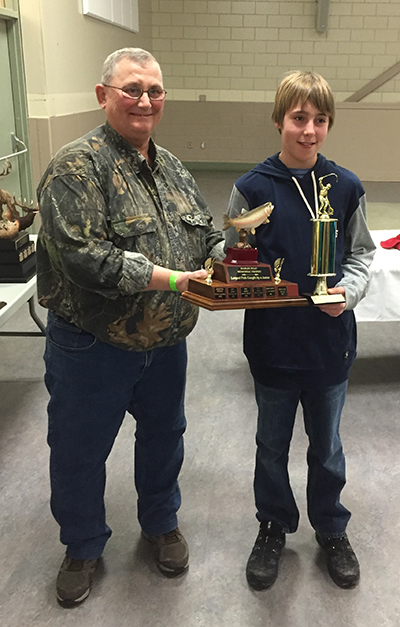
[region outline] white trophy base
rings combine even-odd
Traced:
[[[345,299],[342,294],[338,293],[339,294],[305,294],[310,301],[315,305],[333,304],[340,303],[345,303]]]

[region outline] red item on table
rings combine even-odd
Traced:
[[[388,239],[388,240],[379,242],[382,248],[389,249],[396,248],[400,251],[400,233],[396,236]]]

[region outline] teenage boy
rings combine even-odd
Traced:
[[[324,184],[330,182],[329,199],[337,224],[335,276],[328,278],[329,293],[341,293],[346,302],[317,306],[246,310],[244,327],[244,349],[255,383],[255,391],[258,407],[257,446],[254,485],[255,499],[260,530],[246,567],[247,582],[256,590],[268,589],[276,580],[280,555],[285,542],[285,534],[295,532],[298,526],[299,514],[288,477],[288,457],[296,411],[300,401],[303,409],[305,429],[309,440],[307,456],[308,470],[307,496],[308,516],[319,544],[326,554],[329,573],[336,584],[344,589],[354,587],[360,580],[359,564],[345,532],[351,514],[339,500],[345,481],[345,460],[339,433],[339,425],[346,392],[349,369],[356,355],[356,329],[353,309],[366,293],[369,281],[369,268],[375,249],[366,224],[365,195],[361,182],[353,173],[327,160],[318,152],[334,122],[334,99],[329,85],[320,75],[310,72],[292,72],[284,78],[277,91],[272,118],[281,135],[281,150],[236,181],[229,203],[229,216],[235,217],[244,209],[251,209],[269,201],[274,205],[269,224],[259,226],[251,242],[258,250],[258,261],[272,265],[277,258],[285,258],[281,278],[298,283],[300,293],[314,292],[317,278],[309,276],[312,245],[312,217],[318,217],[319,178],[333,174]],[[226,234],[226,246],[233,246],[238,236],[232,227]]]

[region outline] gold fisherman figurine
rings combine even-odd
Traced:
[[[323,185],[322,180],[330,176],[336,176],[337,181],[339,179],[335,173],[332,173],[327,175],[323,176],[318,179],[320,188],[319,199],[320,205],[318,213],[320,218],[327,216],[333,215],[333,209],[330,204],[328,196],[328,192],[331,188],[331,184]]]

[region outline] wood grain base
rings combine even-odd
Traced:
[[[305,298],[301,296],[293,297],[286,297],[262,299],[251,299],[219,300],[211,299],[195,293],[186,291],[181,294],[181,298],[206,309],[213,311],[247,309],[269,308],[288,307],[294,307],[309,306],[309,301]]]

